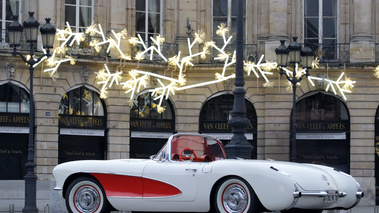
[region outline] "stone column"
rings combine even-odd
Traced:
[[[353,0],[353,15],[354,19],[353,26],[353,34],[352,39],[350,45],[350,58],[351,62],[374,62],[375,58],[375,44],[374,42],[371,28],[372,24],[372,0]]]
[[[287,0],[269,0],[269,32],[268,41],[266,41],[265,48],[265,56],[266,60],[276,60],[275,49],[276,48],[280,45],[280,40],[284,39],[288,39],[287,27],[288,21],[287,15],[288,9],[288,5]]]

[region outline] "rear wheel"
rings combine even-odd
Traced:
[[[74,180],[69,186],[67,190],[65,195],[66,207],[70,213],[81,213],[88,212],[95,213],[110,212],[110,205],[105,195],[104,191],[99,182],[95,179],[91,177],[81,177]]]
[[[260,203],[255,193],[249,184],[244,180],[240,178],[236,177],[231,177],[224,180],[217,186],[214,199],[214,207],[217,213],[255,213],[259,212],[260,207]]]

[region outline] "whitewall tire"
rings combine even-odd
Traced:
[[[95,179],[90,177],[81,177],[74,180],[69,186],[66,192],[65,198],[67,210],[71,213],[97,213],[110,212],[110,207],[109,203],[106,198],[104,191],[101,186],[99,182]]]
[[[249,184],[244,180],[240,178],[236,177],[231,177],[224,180],[217,186],[214,199],[214,207],[217,213],[255,213],[259,212],[260,203],[255,193]]]

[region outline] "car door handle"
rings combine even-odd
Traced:
[[[186,171],[198,172],[197,171],[197,169],[186,169]]]

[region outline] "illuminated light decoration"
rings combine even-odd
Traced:
[[[98,33],[100,35],[103,41],[98,41],[100,40],[96,39],[90,42],[90,46],[94,47],[97,52],[99,52],[104,44],[109,44],[107,49],[106,52],[109,53],[111,49],[111,48],[115,48],[120,55],[120,58],[123,59],[127,60],[131,60],[131,56],[124,54],[124,53],[121,49],[121,41],[122,39],[126,39],[127,34],[127,30],[125,29],[120,32],[116,33],[114,30],[110,30],[115,38],[114,40],[112,37],[106,38],[106,37],[104,33],[100,24],[96,25],[97,24],[93,24],[86,29],[86,33],[88,33],[92,36],[94,36]]]
[[[312,86],[316,86],[315,85],[313,81],[315,80],[318,81],[322,81],[327,83],[327,85],[325,91],[329,91],[330,87],[331,88],[334,94],[337,95],[339,91],[344,100],[347,100],[345,93],[351,93],[351,89],[353,88],[356,81],[352,81],[350,78],[346,77],[345,76],[345,80],[341,80],[345,73],[343,72],[342,72],[338,79],[335,81],[325,78],[315,77],[309,76],[308,79]]]
[[[161,79],[157,79],[157,80],[162,87],[152,90],[152,95],[153,95],[157,96],[153,99],[155,100],[159,99],[160,100],[158,106],[161,106],[162,102],[164,98],[167,100],[171,92],[175,96],[176,84],[175,82],[172,82],[168,85],[167,86],[163,84],[160,80]]]
[[[134,94],[139,92],[142,85],[145,89],[146,87],[146,82],[148,78],[148,74],[147,76],[146,74],[138,78],[137,79],[138,74],[135,69],[128,72],[132,78],[132,79],[125,82],[119,84],[123,85],[123,89],[128,88],[126,89],[130,89],[125,92],[126,94],[130,93],[130,99],[133,99]]]
[[[64,47],[71,39],[71,44],[70,42],[69,46],[72,46],[75,41],[77,45],[80,45],[80,42],[82,42],[85,40],[85,36],[84,33],[76,33],[72,32],[71,28],[68,22],[66,22],[67,28],[66,26],[65,30],[61,30],[57,29],[57,33],[56,34],[58,37],[58,41],[63,41],[63,43],[59,46]]]
[[[173,78],[146,71],[132,69],[129,73],[131,77],[128,81],[121,83],[124,89],[127,88],[126,94],[130,94],[130,100],[134,98],[135,94],[140,92],[142,88],[146,88],[150,77],[156,77],[161,87],[149,90],[156,95],[155,100],[160,99],[157,110],[163,112],[165,107],[160,106],[164,98],[166,99],[171,95],[175,95],[175,91],[184,90],[222,82],[236,76],[233,74],[226,77],[226,69],[235,63],[235,52],[231,53],[226,52],[225,49],[231,41],[232,37],[227,38],[226,36],[228,29],[225,24],[221,24],[216,32],[218,36],[222,36],[224,43],[221,47],[217,46],[214,41],[205,42],[202,52],[192,53],[193,46],[197,43],[203,43],[204,32],[195,33],[193,42],[188,38],[188,45],[189,55],[182,58],[180,50],[177,56],[168,59],[161,53],[161,44],[166,40],[159,35],[154,38],[150,38],[155,45],[148,47],[145,44],[140,35],[128,39],[129,43],[136,45],[140,44],[145,49],[136,54],[135,60],[143,60],[146,54],[150,54],[150,60],[154,59],[152,54],[156,53],[171,66],[178,67],[178,72],[177,78]],[[192,62],[194,57],[199,56],[203,58],[209,53],[209,48],[215,48],[219,53],[213,60],[225,61],[222,73],[215,73],[215,80],[190,85],[186,85],[186,78],[184,74],[187,66],[195,66]],[[61,45],[54,50],[52,57],[48,59],[47,64],[50,68],[43,71],[50,72],[50,76],[54,79],[54,74],[62,63],[70,61],[72,65],[76,62],[72,57],[67,57],[57,60],[56,54],[65,54],[67,44],[71,47],[74,43],[79,44],[85,39],[84,33],[73,33],[68,22],[66,30],[57,30],[58,41],[63,41]],[[120,46],[122,39],[126,39],[127,34],[126,30],[117,33],[112,30],[113,38],[106,38],[100,25],[92,25],[87,28],[86,33],[93,35],[99,34],[103,40],[95,39],[90,42],[90,46],[94,47],[98,52],[102,47],[102,45],[109,44],[107,50],[108,53],[112,47],[120,53],[120,59],[131,60],[131,57],[123,53]],[[274,69],[278,64],[274,62],[263,62],[263,54],[257,64],[248,61],[244,62],[244,68],[249,77],[253,71],[256,78],[263,77],[265,81],[263,87],[272,87],[274,83],[268,80],[267,75],[273,74],[270,70]],[[327,91],[330,89],[336,94],[338,90],[346,101],[345,93],[350,91],[355,82],[347,78],[343,81],[341,80],[343,73],[337,81],[308,76],[308,79],[312,85],[314,80],[328,82]],[[97,73],[98,84],[103,84],[101,91],[101,98],[105,98],[108,93],[106,89],[111,87],[115,81],[118,86],[118,81],[121,77],[121,72],[117,72],[112,75],[105,64],[105,70],[101,70]],[[306,69],[299,68],[298,64],[296,64],[297,74],[300,75],[305,73]],[[319,60],[316,58],[312,64],[312,68],[319,68]],[[379,65],[374,71],[374,75],[379,78]],[[282,69],[291,76],[293,72],[285,68]],[[166,86],[162,80],[168,81]]]
[[[235,74],[233,74],[226,77],[223,77],[223,78],[211,81],[203,82],[191,85],[180,87],[179,87],[175,89],[179,91],[182,90],[190,89],[192,88],[199,87],[212,84],[219,83],[232,78],[235,78]]]
[[[166,40],[159,35],[158,34],[155,38],[151,37],[149,38],[154,42],[155,46],[154,45],[147,48],[147,47],[145,44],[139,33],[138,36],[137,34],[138,38],[132,37],[134,38],[129,39],[129,42],[134,45],[136,45],[141,44],[144,49],[144,51],[141,51],[137,53],[135,59],[138,60],[143,60],[146,53],[150,52],[150,61],[151,59],[152,61],[154,52],[160,55],[163,60],[167,62],[168,61],[165,56],[161,53],[161,44]]]
[[[50,76],[53,76],[58,69],[61,64],[62,63],[70,61],[71,65],[73,65],[75,64],[75,60],[71,57],[70,56],[66,56],[66,58],[58,60],[57,61],[55,56],[56,54],[56,50],[54,50],[52,55],[51,57],[47,59],[47,65],[52,68],[45,69],[44,72],[49,72]]]
[[[96,79],[101,80],[96,84],[103,84],[103,85],[100,91],[101,95],[99,96],[104,99],[107,97],[107,93],[106,89],[108,84],[108,88],[112,87],[113,83],[116,83],[116,85],[119,85],[119,81],[121,78],[122,71],[119,72],[111,73],[109,70],[107,65],[105,63],[104,65],[105,69],[100,70],[99,72],[95,72],[96,75],[97,73]]]
[[[187,38],[188,48],[189,51],[189,55],[184,57],[180,60],[181,55],[181,51],[179,51],[178,55],[170,58],[168,59],[169,63],[169,65],[173,66],[177,66],[179,69],[178,79],[183,79],[183,74],[184,70],[188,65],[193,66],[195,65],[192,62],[193,58],[199,56],[203,58],[205,58],[206,55],[208,51],[209,45],[205,45],[203,49],[203,51],[193,54],[192,51],[193,46],[197,43],[201,44],[203,41],[204,33],[202,32],[197,32],[199,33],[195,33],[195,38],[192,44],[190,38]],[[179,84],[181,80],[178,80]]]
[[[342,72],[338,79],[335,81],[325,78],[316,77],[310,76],[307,77],[308,81],[310,82],[312,86],[315,86],[314,81],[323,81],[327,83],[327,85],[325,89],[325,91],[329,91],[330,87],[332,89],[334,94],[337,95],[338,93],[342,96],[344,100],[347,100],[345,93],[351,93],[351,90],[356,82],[357,81],[353,81],[349,78],[345,77],[345,80],[341,80],[344,75],[344,72]],[[298,64],[296,63],[295,69],[296,69],[297,76],[296,77],[302,76],[306,72],[306,68],[299,68]],[[292,84],[291,82],[287,80],[286,83],[286,90],[289,92],[293,91],[292,90]],[[288,76],[292,76],[293,79],[293,72],[284,67],[281,68],[285,71]],[[318,66],[319,60],[316,58],[314,62],[312,64],[312,68],[313,66],[317,68],[320,66]],[[301,83],[297,83],[298,86]]]
[[[224,64],[223,70],[221,75],[216,75],[217,78],[221,79],[225,76],[226,68],[236,63],[236,51],[233,52],[232,56],[230,61],[229,62],[230,56],[230,54],[225,51],[225,49],[229,44],[231,42],[232,36],[230,36],[227,40],[226,35],[229,30],[223,22],[218,28],[219,28],[216,32],[217,35],[222,36],[224,43],[224,45],[220,48],[214,43],[216,42],[207,42],[206,46],[215,48],[219,53],[217,57],[213,58],[216,60],[223,61],[225,61]]]
[[[70,26],[68,22],[67,23],[67,27],[65,30],[61,30],[57,29],[57,31],[56,35],[58,36],[58,41],[63,41],[59,47],[55,48],[51,56],[47,61],[47,66],[51,67],[52,68],[45,69],[44,72],[49,72],[49,74],[54,80],[54,75],[55,73],[58,69],[61,64],[62,63],[70,61],[70,64],[73,65],[75,64],[75,59],[69,56],[66,56],[57,60],[56,54],[65,54],[66,50],[66,46],[71,39],[73,40],[69,43],[69,46],[72,46],[75,41],[78,46],[83,40],[84,42],[85,38],[85,37],[83,33],[73,33]],[[45,54],[45,50],[43,50],[44,52]]]
[[[244,68],[247,73],[247,74],[249,77],[252,71],[255,74],[256,78],[260,78],[259,73],[260,73],[265,80],[266,82],[263,86],[269,87],[273,84],[268,84],[269,82],[268,77],[267,79],[266,75],[273,75],[273,72],[270,72],[270,70],[274,69],[277,67],[277,63],[275,62],[270,62],[262,63],[262,61],[264,57],[264,55],[263,54],[257,64],[253,63],[255,62],[245,61],[244,64]],[[256,70],[256,69],[260,72],[258,73]]]
[[[340,76],[337,80],[338,81],[334,81],[327,79],[324,80],[329,83],[327,87],[326,86],[326,91],[328,91],[331,87],[335,95],[337,95],[336,87],[337,88],[339,92],[346,101],[347,99],[344,92],[351,93],[351,88],[353,88],[356,81],[353,81],[349,78],[345,77],[345,80],[341,80],[344,74],[344,72],[342,72]],[[339,85],[343,85],[342,87]]]
[[[374,72],[374,74],[373,75],[377,78],[379,78],[379,65],[373,70]]]
[[[202,51],[197,53],[193,53],[192,50],[193,46],[197,43],[203,43],[204,32],[195,33],[194,40],[192,43],[189,37],[187,40],[189,52],[189,55],[181,58],[181,52],[179,51],[178,55],[170,58],[166,59],[161,52],[160,45],[165,40],[157,35],[155,39],[151,37],[156,46],[160,48],[151,47],[147,47],[143,41],[140,35],[138,35],[138,39],[134,37],[128,40],[135,45],[140,44],[145,50],[138,53],[136,57],[137,60],[141,60],[144,59],[144,55],[150,51],[150,59],[152,59],[152,54],[156,52],[166,61],[172,66],[178,67],[179,71],[177,78],[169,77],[146,71],[143,71],[134,69],[129,73],[132,79],[122,83],[125,86],[122,88],[129,88],[125,93],[130,93],[130,97],[131,101],[134,98],[135,94],[139,92],[142,85],[146,88],[146,84],[142,83],[148,78],[148,76],[157,78],[157,82],[162,86],[148,91],[152,92],[156,96],[154,100],[160,99],[158,106],[158,111],[163,112],[165,108],[161,106],[163,99],[167,99],[171,94],[175,96],[175,91],[178,87],[186,84],[186,79],[184,74],[183,74],[187,66],[195,66],[192,62],[193,58],[199,56],[204,58],[208,51],[209,45],[205,45]],[[161,80],[165,80],[169,82],[166,86]]]

